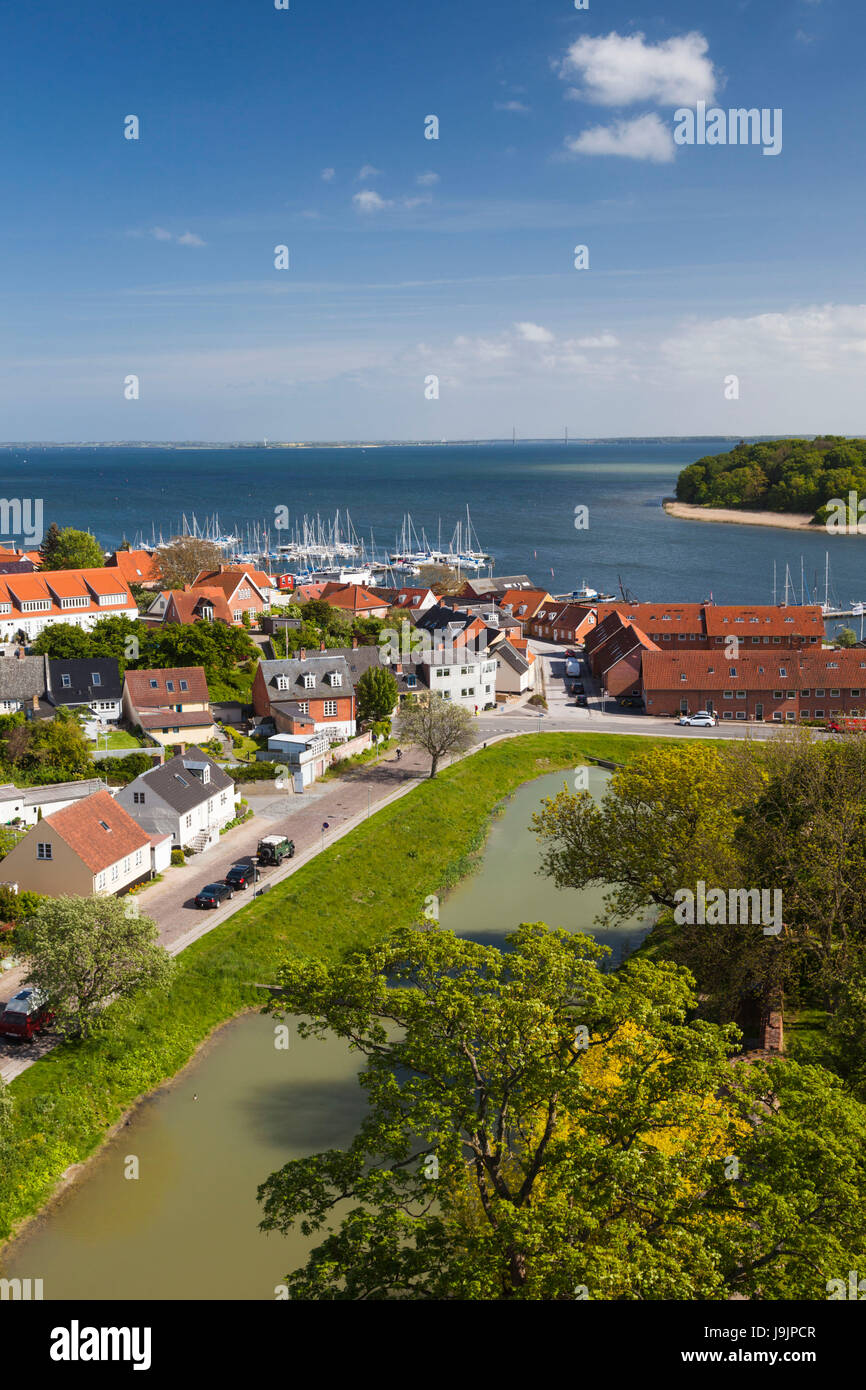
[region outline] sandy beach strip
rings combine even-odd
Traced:
[[[783,513],[767,511],[744,511],[736,509],[714,508],[682,503],[675,500],[665,499],[662,504],[665,511],[670,516],[693,521],[775,527],[785,529],[811,529],[815,531],[821,528],[811,526],[811,516],[806,514]]]

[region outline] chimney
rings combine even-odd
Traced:
[[[186,752],[186,746],[185,742],[181,742],[176,745],[177,754],[181,756]]]
[[[22,645],[16,648],[16,658],[20,659],[24,658],[25,654],[25,649]]]
[[[353,636],[352,641],[352,648],[353,650],[357,649],[358,645],[358,640],[356,636]]]
[[[326,645],[324,639],[322,639],[320,643],[320,651],[324,652],[326,649]]]
[[[306,650],[303,646],[299,650],[299,657],[302,662],[306,659]]]

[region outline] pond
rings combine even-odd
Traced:
[[[248,1014],[220,1030],[176,1079],[157,1090],[90,1162],[79,1177],[3,1256],[4,1276],[42,1278],[45,1299],[273,1299],[285,1273],[303,1263],[312,1242],[296,1232],[290,1237],[260,1233],[256,1186],[289,1159],[350,1142],[363,1112],[363,1097],[356,1080],[360,1059],[340,1039],[304,1040],[290,1027],[288,1047],[279,1047],[273,1019]],[[537,872],[541,851],[527,826],[542,797],[556,794],[572,778],[561,771],[520,787],[493,824],[479,871],[461,882],[440,904],[440,925],[478,941],[498,944],[523,920],[592,933],[613,949],[612,964],[634,949],[649,929],[649,922],[636,921],[616,932],[598,932],[592,921],[601,906],[602,890],[558,890]],[[591,768],[588,785],[594,796],[602,793],[608,774]]]

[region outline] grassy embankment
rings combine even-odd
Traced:
[[[118,1002],[107,1011],[101,1031],[85,1043],[57,1048],[11,1083],[15,1117],[9,1142],[0,1154],[0,1239],[44,1203],[67,1168],[87,1158],[128,1107],[182,1068],[205,1038],[221,1023],[264,1000],[254,983],[270,982],[288,954],[314,955],[330,960],[380,938],[397,926],[419,922],[426,895],[448,889],[471,869],[497,803],[528,780],[584,762],[589,755],[624,763],[653,744],[644,737],[551,733],[504,741],[453,765],[380,812],[183,952],[171,988]]]

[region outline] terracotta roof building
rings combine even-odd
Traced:
[[[728,658],[723,651],[645,651],[642,658],[642,685],[647,714],[669,717],[708,708],[724,720],[794,723],[801,719],[821,720],[850,715],[862,717],[866,712],[866,650],[788,650],[771,648],[757,652],[742,650],[737,658]]]
[[[54,813],[35,824],[2,861],[3,882],[17,884],[19,891],[29,890],[50,896],[65,894],[88,896],[124,893],[134,884],[150,878],[153,870],[151,841],[149,836],[106,790],[101,790]],[[163,854],[160,861],[168,862],[168,854]],[[160,850],[166,844],[161,837]]]

